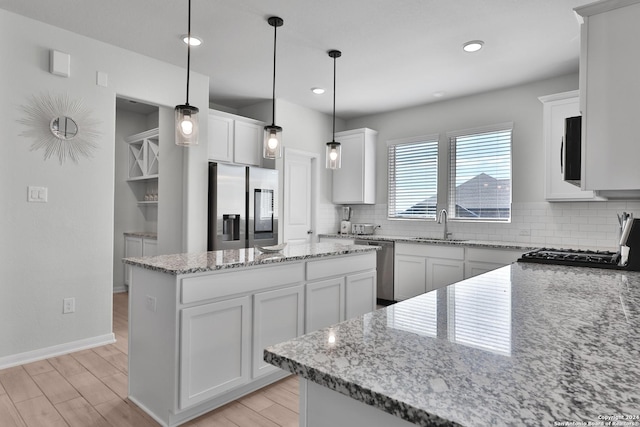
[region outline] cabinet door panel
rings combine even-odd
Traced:
[[[132,257],[139,257],[143,256],[142,238],[139,237],[125,236],[125,240],[124,255],[125,258]],[[132,266],[128,264],[124,264],[124,285],[131,285]]]
[[[344,294],[345,282],[343,277],[307,284],[306,289],[305,315],[306,325],[306,333],[343,321],[345,310]]]
[[[464,261],[430,258],[427,261],[427,283],[426,292],[458,282],[464,279]]]
[[[142,242],[142,250],[143,256],[153,256],[157,255],[157,241],[156,239],[152,239],[144,238]]]
[[[426,260],[424,257],[405,255],[400,255],[396,254],[394,268],[394,293],[396,300],[404,300],[422,294],[426,292]]]
[[[260,166],[261,161],[261,152],[260,152],[263,133],[263,127],[252,123],[248,123],[236,120],[235,123],[234,146],[234,161],[237,163]]]
[[[221,394],[249,381],[251,333],[250,316],[251,301],[249,296],[183,309],[181,313],[180,380],[179,407],[183,409]]]
[[[217,116],[210,114],[208,117],[208,156],[210,160],[233,161],[234,120],[230,118]]]
[[[303,312],[304,308],[304,286],[300,285],[282,289],[260,293],[254,295],[254,313],[253,326],[254,330],[253,345],[253,379],[278,370],[278,368],[265,362],[263,358],[264,348],[270,345],[289,340],[303,334],[304,324]]]
[[[376,306],[376,271],[346,276],[345,293],[345,319],[349,319],[375,310]]]

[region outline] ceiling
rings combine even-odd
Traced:
[[[336,115],[344,119],[434,102],[571,73],[578,71],[579,25],[572,8],[593,2],[587,0],[227,0],[192,0],[192,34],[203,38],[204,44],[191,50],[191,70],[210,76],[210,102],[236,109],[271,99],[273,70],[273,29],[266,21],[269,16],[280,16],[285,24],[277,29],[277,64],[276,97],[328,114],[332,111],[333,60],[326,53],[333,48],[342,51],[342,57],[337,59]],[[0,8],[186,68],[187,47],[178,37],[187,32],[187,0],[0,0]],[[484,40],[484,49],[475,53],[463,53],[462,44],[475,39]],[[328,91],[319,97],[311,92],[311,87],[324,87]]]

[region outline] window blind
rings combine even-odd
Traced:
[[[450,145],[449,211],[451,218],[506,221],[510,220],[512,195],[511,170],[512,124],[509,123],[448,134]]]
[[[438,134],[408,140],[390,141],[388,145],[388,171],[389,175],[388,184],[388,218],[434,218],[436,213],[437,195],[438,140]]]

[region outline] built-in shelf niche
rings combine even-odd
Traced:
[[[128,181],[132,190],[136,197],[138,206],[142,208],[153,207],[157,208],[158,204],[159,150],[159,135],[158,128],[156,128],[127,137],[125,141],[128,145]]]

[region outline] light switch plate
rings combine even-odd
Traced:
[[[48,188],[46,187],[28,186],[28,202],[35,202],[46,203],[48,198]]]

